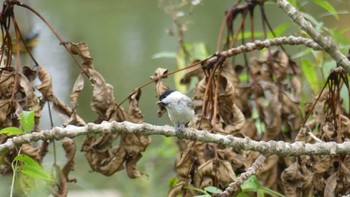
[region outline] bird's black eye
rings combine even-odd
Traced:
[[[161,106],[166,107],[167,105],[167,104],[161,101],[158,101],[157,104]]]

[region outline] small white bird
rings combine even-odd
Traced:
[[[175,131],[178,132],[185,128],[185,124],[186,124],[191,121],[191,120],[194,115],[194,109],[192,99],[176,90],[168,90],[164,92],[164,93],[160,95],[159,100],[157,103],[158,104],[165,107],[167,109],[170,120],[174,123]]]

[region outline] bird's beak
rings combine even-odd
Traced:
[[[163,107],[165,107],[165,104],[163,102],[159,101],[157,101],[157,104]]]

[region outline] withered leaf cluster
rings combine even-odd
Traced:
[[[350,184],[349,155],[332,155],[330,156],[302,156],[294,159],[286,166],[281,175],[284,193],[288,196],[335,196],[350,193],[349,184]],[[342,101],[340,90],[344,85],[350,93],[347,75],[342,68],[337,68],[332,71],[327,80],[326,87],[313,101],[306,106],[308,115],[311,116],[302,128],[296,137],[295,141],[303,141],[309,143],[314,143],[317,141],[328,142],[333,141],[339,143],[349,141],[350,117],[348,111],[342,107]]]
[[[142,157],[141,152],[145,151],[151,140],[149,136],[144,136],[133,134],[102,134],[98,135],[90,134],[85,136],[81,151],[85,152],[85,156],[93,171],[109,176],[125,168],[129,177],[134,178],[141,176],[141,173],[137,170],[136,165],[139,159]],[[82,71],[88,76],[93,88],[91,104],[91,108],[98,116],[95,123],[100,123],[103,121],[130,121],[135,123],[139,123],[143,122],[143,116],[138,104],[141,94],[141,90],[137,89],[129,98],[129,107],[127,111],[116,103],[114,97],[113,86],[107,83],[104,78],[92,65],[92,57],[91,57],[86,43],[81,43],[77,44],[71,43],[66,43],[66,45],[72,53],[78,55],[82,60]],[[79,75],[76,80],[71,97],[72,106],[76,106],[79,94],[84,86],[83,78]],[[116,146],[114,141],[119,141]]]
[[[201,67],[205,70],[201,72],[190,70],[181,81],[188,84],[192,78],[197,77],[199,81],[192,95],[196,115],[188,125],[193,128],[206,130],[216,133],[241,137],[248,137],[255,140],[280,140],[292,142],[299,131],[303,119],[299,105],[301,92],[300,75],[298,65],[290,59],[288,54],[281,50],[268,50],[261,59],[252,58],[244,73],[240,67],[232,64],[218,55],[217,62],[205,62]],[[199,192],[187,188],[204,188],[208,186],[214,186],[223,190],[241,174],[248,169],[259,155],[255,152],[247,152],[230,148],[219,147],[215,144],[183,140],[178,140],[179,152],[176,159],[175,169],[179,183],[169,190],[169,196],[192,196]],[[281,158],[270,155],[261,169],[257,173],[258,178],[263,181],[264,185],[279,192],[283,190],[281,175],[284,168],[292,163],[291,158]],[[242,74],[249,74],[249,81],[241,81],[238,76]],[[162,92],[157,87],[157,92]]]
[[[78,115],[77,108],[80,94],[83,90],[85,85],[84,78],[86,74],[93,88],[91,104],[91,109],[97,114],[96,123],[100,123],[103,121],[130,121],[135,123],[139,123],[143,122],[143,116],[139,106],[139,101],[141,94],[141,90],[137,88],[129,98],[129,107],[127,111],[116,103],[114,97],[113,86],[107,83],[102,75],[93,67],[92,62],[93,59],[90,54],[86,43],[71,43],[69,42],[64,44],[72,54],[76,55],[82,59],[81,67],[83,74],[79,74],[73,86],[70,98],[71,102],[68,106],[55,95],[52,86],[52,78],[44,66],[33,66],[35,67],[22,66],[21,73],[12,66],[5,67],[0,70],[0,114],[1,129],[7,127],[21,127],[18,118],[23,110],[34,110],[35,114],[35,127],[32,132],[40,131],[39,125],[42,114],[42,110],[46,104],[52,104],[53,108],[64,117],[65,125],[86,125],[85,121]],[[85,136],[81,151],[85,152],[85,156],[93,171],[109,176],[125,168],[130,179],[139,177],[142,173],[137,170],[136,166],[151,140],[150,136],[144,136],[132,134],[106,134],[94,135],[93,134]],[[74,158],[76,151],[76,145],[74,139],[65,138],[61,141],[63,149],[66,153],[67,161],[63,168],[55,164],[54,177],[56,177],[54,196],[67,196],[68,192],[67,182],[76,182],[78,180],[69,178],[69,174],[74,168]],[[39,163],[43,160],[49,150],[49,141],[44,141],[37,144],[22,144],[20,153],[29,155]],[[18,153],[18,149],[13,149],[0,156],[1,166],[0,171],[3,176],[12,173],[11,163]],[[0,143],[4,143],[9,137],[3,134],[0,137]],[[36,84],[37,79],[40,83]],[[26,187],[21,189],[25,191]]]
[[[189,124],[190,127],[227,135],[231,135],[266,141],[275,140],[288,142],[303,141],[309,143],[334,141],[340,143],[349,140],[350,117],[348,111],[342,107],[341,89],[345,86],[350,93],[346,72],[339,68],[333,70],[328,79],[323,92],[306,106],[307,117],[303,117],[300,107],[301,87],[301,78],[298,65],[282,50],[273,50],[269,49],[262,58],[252,58],[246,70],[249,76],[249,81],[241,81],[238,76],[242,74],[242,69],[238,68],[227,61],[223,61],[211,75],[195,74],[191,70],[185,76],[183,81],[187,83],[194,77],[198,77],[199,81],[192,95],[196,114]],[[349,159],[348,155],[330,156],[306,156],[281,158],[276,155],[268,156],[262,167],[257,170],[256,175],[263,185],[288,196],[330,196],[349,193]],[[240,173],[245,172],[259,156],[259,153],[219,147],[215,144],[184,140],[178,140],[179,153],[177,155],[175,166],[176,175],[179,180],[178,184],[170,189],[168,196],[192,196],[200,193],[190,188],[204,188],[208,186],[214,186],[223,190],[238,177]],[[204,65],[204,69],[209,68]]]

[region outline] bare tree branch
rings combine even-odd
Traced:
[[[176,137],[181,139],[185,139],[206,142],[212,142],[224,147],[233,147],[236,149],[248,151],[256,151],[266,156],[274,154],[281,157],[288,156],[311,155],[325,155],[346,154],[350,154],[350,142],[346,142],[337,144],[336,142],[325,142],[312,144],[308,143],[300,142],[289,143],[281,141],[255,141],[248,138],[240,138],[229,135],[214,134],[206,131],[187,128],[182,132],[176,133],[173,127],[152,125],[147,123],[137,124],[129,122],[104,122],[100,124],[89,123],[85,126],[81,127],[78,126],[56,127],[50,130],[43,130],[39,132],[32,133],[10,138],[3,144],[0,145],[0,153],[20,145],[41,140],[59,140],[65,137],[72,138],[76,137],[80,135],[95,134],[120,133],[131,133],[145,135],[161,135],[169,137]]]
[[[249,52],[254,50],[266,48],[273,46],[290,45],[305,45],[305,46],[313,49],[314,50],[322,50],[323,48],[318,44],[311,39],[306,38],[302,37],[289,36],[287,37],[281,37],[270,39],[262,40],[264,41],[257,40],[253,42],[249,42],[244,45],[238,46],[225,51],[220,52],[220,55],[227,57],[225,58],[229,57],[245,52]],[[210,58],[209,57],[208,62],[213,62],[217,61],[217,58],[218,57],[214,56]]]
[[[305,31],[306,31],[310,37],[322,47],[324,51],[328,53],[337,63],[337,65],[339,65],[343,67],[349,74],[350,72],[350,63],[346,56],[341,53],[337,47],[336,43],[333,40],[330,36],[324,36],[319,33],[312,25],[309,21],[304,18],[301,13],[286,0],[274,0],[275,3],[276,1],[277,6],[281,8],[291,19]]]

